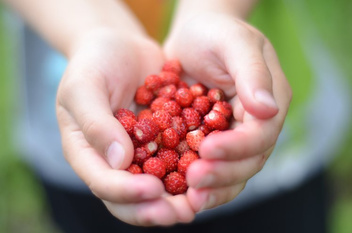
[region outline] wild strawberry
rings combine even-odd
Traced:
[[[143,172],[149,174],[153,175],[161,179],[161,178],[165,176],[166,172],[166,168],[165,163],[164,161],[157,157],[151,157],[143,163]]]
[[[142,143],[138,140],[136,139],[134,135],[133,135],[130,137],[134,146],[134,148],[137,148],[142,146]]]
[[[163,106],[163,110],[167,111],[171,116],[179,116],[181,114],[182,110],[182,108],[180,106],[177,102],[173,100],[168,100],[170,101],[165,102]]]
[[[199,156],[195,151],[189,150],[185,152],[181,155],[181,156],[178,162],[178,172],[185,176],[188,168],[191,163],[200,158],[199,157]]]
[[[165,62],[162,68],[162,71],[171,72],[176,73],[174,74],[180,75],[182,71],[182,67],[180,63],[177,59],[171,59],[173,60],[169,60]]]
[[[147,89],[153,92],[160,88],[162,85],[162,80],[159,75],[156,75],[155,74],[147,76],[145,80],[144,85]]]
[[[175,149],[178,154],[181,155],[188,150],[190,150],[190,148],[185,138],[184,140],[180,141],[180,142]]]
[[[165,177],[163,181],[165,188],[165,190],[169,193],[173,195],[182,194],[186,192],[188,188],[186,179],[183,175],[178,172],[171,172]]]
[[[170,127],[171,125],[172,116],[167,112],[163,110],[159,110],[153,113],[153,120],[155,123],[159,128],[162,131]]]
[[[144,162],[151,157],[151,154],[149,154],[145,147],[139,147],[134,150],[134,155],[133,160],[132,162],[139,165],[139,166],[143,166]]]
[[[125,108],[120,108],[122,109],[117,110],[115,114],[114,115],[118,120],[123,117],[127,117],[126,116],[134,118],[136,121],[137,119],[137,118],[134,113],[134,112],[130,110]]]
[[[123,117],[119,117],[119,121],[120,123],[124,128],[129,135],[132,136],[134,132],[134,126],[136,125],[137,121],[136,122],[135,118],[129,116],[125,116]]]
[[[166,173],[169,173],[177,170],[178,162],[179,158],[179,155],[175,150],[163,148],[159,150],[156,156],[165,162],[166,169]]]
[[[137,90],[135,96],[135,102],[140,105],[149,105],[152,101],[154,98],[154,94],[144,86],[140,86]]]
[[[139,165],[135,164],[132,163],[126,170],[132,173],[133,174],[141,174],[143,173],[142,169]]]
[[[147,119],[152,119],[152,113],[151,109],[147,108],[148,109],[144,109],[139,112],[137,116],[138,121],[140,121],[142,119],[149,118]]]
[[[197,83],[192,85],[191,84],[190,88],[189,88],[194,97],[202,96],[206,96],[208,91],[208,88],[204,85],[200,83]]]
[[[208,98],[209,98],[210,102],[214,103],[218,101],[224,101],[225,99],[225,94],[221,89],[215,88],[213,88],[209,90],[207,94]]]
[[[215,110],[223,114],[227,120],[229,120],[233,114],[232,112],[232,108],[231,104],[225,101],[218,101],[213,105],[212,110]]]
[[[169,85],[172,84],[176,86],[178,86],[178,84],[180,80],[180,79],[179,75],[176,74],[172,72],[162,71],[159,75],[162,81],[163,86]]]
[[[178,116],[173,116],[175,117],[172,117],[171,127],[176,130],[176,131],[179,136],[179,137],[181,140],[185,138],[186,136],[187,131],[187,127],[182,117]]]
[[[214,130],[224,130],[228,129],[229,125],[229,123],[226,119],[224,115],[219,112],[215,110],[211,110],[208,114],[204,116],[204,121],[205,125]]]
[[[149,142],[154,140],[158,134],[159,133],[159,129],[158,125],[153,122],[152,120],[148,119],[142,119],[135,124],[134,129],[134,135],[137,140],[143,143]]]
[[[176,131],[176,130],[172,128],[168,128],[164,130],[162,134],[162,145],[167,148],[172,149],[174,149],[179,143],[179,136]]]
[[[192,150],[194,151],[198,151],[199,149],[199,147],[205,136],[203,132],[201,130],[197,129],[192,131],[191,131],[187,133],[186,138],[187,143]]]
[[[163,97],[168,98],[170,99],[174,97],[177,90],[176,86],[173,84],[169,84],[171,85],[167,85],[160,88],[157,92],[157,96],[159,97]]]
[[[163,97],[162,97],[158,97],[154,99],[150,105],[150,108],[152,112],[158,111],[159,110],[163,110],[163,105],[171,99]]]
[[[144,147],[149,155],[153,155],[158,149],[158,145],[156,141],[151,141],[147,143],[144,146]]]
[[[175,99],[178,104],[183,108],[188,107],[192,104],[194,98],[192,94],[188,88],[181,88],[177,90],[175,94]]]
[[[157,136],[154,141],[157,143],[158,147],[161,147],[162,143],[162,132],[159,132]]]
[[[197,128],[202,131],[204,134],[204,135],[208,135],[211,131],[212,133],[212,129],[211,129],[207,126],[204,124],[201,125]]]
[[[209,112],[211,108],[211,104],[208,97],[206,96],[199,96],[195,98],[192,104],[192,107],[202,116],[203,116]]]
[[[181,80],[180,80],[177,87],[178,89],[183,88],[189,88],[189,86],[185,81]]]
[[[195,109],[191,108],[184,108],[182,111],[181,115],[186,125],[188,131],[190,131],[196,129],[201,123],[201,117],[199,114]]]
[[[214,130],[210,132],[207,136],[213,135],[221,132],[220,130]]]

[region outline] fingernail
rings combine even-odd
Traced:
[[[202,188],[207,187],[213,184],[215,179],[215,176],[212,174],[207,174],[209,175],[204,175],[206,176],[202,177],[201,181],[197,184],[195,188]]]
[[[123,162],[125,154],[125,151],[121,144],[117,143],[119,142],[114,141],[109,147],[106,154],[107,160],[111,167],[115,169],[119,169],[121,166]]]
[[[272,94],[265,90],[261,89],[258,89],[254,94],[254,98],[259,102],[270,107],[277,108],[277,104],[272,95]]]

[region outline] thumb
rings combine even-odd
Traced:
[[[228,68],[228,71],[235,81],[236,91],[241,102],[245,110],[255,117],[262,119],[270,118],[276,115],[278,111],[278,107],[273,94],[273,86],[272,77],[265,60],[263,56],[263,50],[262,46],[254,46],[247,41],[239,44],[230,46],[225,57],[225,63]]]
[[[71,119],[67,120],[61,124],[71,125],[71,131],[82,133],[89,146],[102,155],[111,167],[115,169],[124,169],[128,167],[133,159],[133,145],[131,140],[124,128],[114,116],[111,107],[109,95],[109,91],[105,84],[104,80],[95,77],[91,77],[81,81],[76,82],[72,80],[67,82],[63,81],[60,85],[58,93],[58,118],[60,118],[60,112],[69,113]],[[122,96],[125,92],[122,83],[115,90],[118,94],[114,96],[114,99],[119,98],[123,99]]]

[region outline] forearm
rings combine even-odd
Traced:
[[[179,0],[178,5],[176,10],[174,19],[172,23],[172,29],[174,30],[183,25],[189,20],[194,17],[203,12],[215,12],[219,13],[232,15],[242,19],[246,19],[257,2],[259,0]]]
[[[94,30],[98,30],[103,28],[108,29],[115,29],[121,32],[127,31],[131,33],[139,34],[144,34],[142,27],[137,20],[124,4],[122,1],[112,0],[106,0],[102,1],[98,0],[44,0],[5,0],[5,2],[19,12],[33,28],[39,32],[45,39],[57,49],[68,56],[74,49],[75,44]]]

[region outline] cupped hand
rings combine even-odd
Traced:
[[[230,130],[206,137],[199,149],[201,159],[191,164],[187,173],[187,181],[190,187],[187,193],[187,198],[195,211],[216,207],[233,199],[244,189],[247,181],[261,170],[272,151],[282,128],[289,106],[291,98],[291,89],[280,66],[277,56],[273,47],[266,37],[256,29],[245,22],[232,16],[213,13],[202,13],[191,19],[171,32],[164,45],[164,50],[167,57],[179,59],[184,69],[185,77],[190,80],[202,82],[209,87],[217,87],[223,89],[233,105],[234,121]]]
[[[121,220],[130,224],[139,225],[169,225],[179,222],[188,222],[193,219],[194,213],[185,196],[170,196],[166,194],[162,182],[157,178],[147,174],[133,175],[125,170],[131,163],[133,156],[133,146],[129,136],[113,114],[118,108],[131,108],[135,92],[138,86],[142,84],[145,77],[150,74],[159,72],[164,61],[164,56],[159,46],[151,40],[137,35],[127,35],[103,28],[92,32],[80,40],[73,48],[68,59],[69,63],[59,87],[57,98],[57,113],[65,157],[76,173],[89,187],[94,194],[103,201],[112,214]]]

